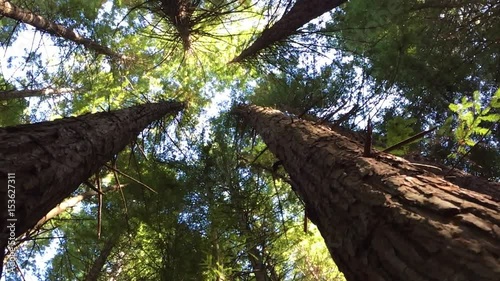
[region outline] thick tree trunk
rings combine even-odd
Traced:
[[[454,168],[446,166],[441,164],[433,163],[421,157],[413,155],[411,155],[406,158],[411,164],[419,166],[419,167],[435,174],[460,187],[491,196],[494,200],[499,201],[500,199],[500,182],[491,182],[486,179],[475,176]],[[297,116],[301,115],[300,119],[311,121],[315,123],[324,125],[336,132],[350,139],[364,144],[366,137],[366,132],[356,132],[349,129],[334,125],[320,118],[310,115],[301,113],[300,110],[296,110],[292,108],[286,108],[286,111]]]
[[[63,26],[50,21],[41,16],[35,14],[28,10],[16,6],[6,0],[0,0],[0,15],[14,19],[30,25],[37,29],[48,33],[57,36],[64,38],[84,46],[89,49],[95,51],[96,53],[106,55],[112,58],[123,60],[129,60],[129,58],[117,53],[106,47],[101,45],[94,41],[80,36],[74,31]]]
[[[6,247],[7,240],[11,241],[31,228],[53,208],[69,195],[85,180],[98,171],[101,166],[134,140],[137,135],[150,123],[168,114],[174,114],[184,107],[184,103],[172,102],[162,102],[154,104],[147,104],[116,111],[85,115],[73,118],[66,118],[53,121],[5,128],[0,128],[0,177],[4,185],[0,188],[1,207],[0,226],[0,252]],[[14,201],[7,201],[8,197]]]
[[[293,7],[279,20],[271,27],[264,30],[259,38],[250,46],[241,52],[241,54],[234,58],[231,62],[240,62],[254,56],[262,50],[270,46],[275,43],[285,39],[296,32],[298,28],[299,28],[315,18],[337,7],[348,0],[297,0]]]
[[[110,237],[105,243],[101,251],[99,256],[96,259],[92,265],[92,266],[86,276],[85,281],[97,281],[106,262],[113,249],[118,241],[118,237]]]
[[[198,6],[197,1],[185,0],[174,1],[170,0],[161,1],[161,11],[175,28],[177,31],[182,43],[183,47],[186,52],[191,49],[191,29],[193,25],[191,18],[194,12]]]
[[[282,161],[294,184],[293,188],[304,201],[310,218],[318,227],[332,256],[349,281],[381,280],[497,280],[500,275],[500,203],[488,196],[461,188],[398,157],[383,153],[377,153],[371,158],[363,157],[363,148],[357,143],[323,126],[316,126],[312,123],[287,116],[276,110],[254,106],[242,106],[233,110],[259,133],[273,153]]]
[[[427,170],[437,175],[442,177],[448,181],[462,188],[468,189],[474,191],[491,196],[495,201],[500,201],[500,182],[491,182],[484,178],[472,175],[457,169],[453,168],[440,164],[433,163],[425,159],[417,159],[414,157],[404,157],[407,159],[413,164],[418,165],[422,168]]]
[[[38,96],[59,95],[67,93],[81,91],[81,89],[65,88],[56,89],[48,88],[43,88],[45,89],[29,90],[18,90],[4,91],[0,92],[0,100],[7,100],[17,98],[22,98]]]

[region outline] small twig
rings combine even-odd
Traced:
[[[18,263],[16,259],[15,264],[17,269],[23,281],[27,280],[26,279],[23,273],[21,268]]]
[[[137,145],[135,145],[139,150],[145,159],[146,160],[148,160],[148,158],[144,150],[141,145],[139,145],[135,140],[135,144]]]
[[[86,180],[87,181],[82,182],[86,185],[91,189],[97,193],[97,194],[102,195],[103,193],[99,190],[101,189],[96,188],[90,181]]]
[[[372,154],[372,141],[373,127],[371,121],[371,120],[369,117],[367,124],[366,135],[364,145],[364,149],[363,156],[366,157],[370,157]]]
[[[250,165],[254,164],[259,157],[263,155],[264,152],[268,150],[268,149],[267,145],[260,153],[259,151],[259,154],[254,158],[250,164]]]
[[[347,113],[342,116],[337,120],[332,123],[332,126],[335,127],[339,126],[340,124],[348,119],[354,114],[356,113],[359,108],[359,105],[357,104],[355,105],[354,105],[352,109],[347,112]]]
[[[387,148],[382,151],[384,152],[389,152],[399,148],[414,141],[423,137],[433,131],[437,129],[438,128],[437,126],[428,130],[418,133],[415,135],[398,143]]]
[[[489,133],[491,132],[495,123],[492,123],[488,129],[486,133],[486,134],[482,135],[478,142],[462,155],[461,156],[453,165],[447,172],[445,176],[448,176],[451,172],[453,170],[458,166],[458,164],[462,162],[469,153],[471,153],[472,149],[477,145],[482,142],[483,142],[487,135]]]
[[[125,177],[141,185],[151,191],[157,194],[159,193],[144,183],[128,175],[121,171],[106,164],[104,166],[113,171],[115,171]]]
[[[98,215],[97,213],[98,218],[97,233],[97,237],[99,240],[101,236],[102,224],[102,210],[103,196],[101,184],[100,179],[101,178],[97,177],[97,186],[99,191],[98,198]]]

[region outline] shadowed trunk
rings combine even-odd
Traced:
[[[177,30],[182,42],[183,47],[185,51],[189,51],[191,48],[191,29],[193,24],[191,21],[192,14],[199,5],[199,1],[185,0],[161,0],[161,7],[160,9],[170,22]]]
[[[116,244],[117,244],[119,237],[110,237],[105,243],[99,255],[94,262],[85,279],[85,281],[97,281],[102,270],[108,258]]]
[[[79,185],[97,171],[105,163],[131,143],[142,130],[150,123],[168,114],[172,115],[183,109],[184,104],[177,102],[160,102],[160,103],[140,105],[133,107],[116,111],[91,114],[70,118],[65,118],[53,121],[12,127],[0,128],[0,178],[5,184],[0,190],[1,200],[9,205],[2,203],[0,222],[0,252],[6,247],[7,241],[14,242],[14,238],[36,225],[47,213],[75,190]]]
[[[348,0],[297,0],[293,7],[279,20],[271,27],[264,30],[259,38],[250,46],[241,52],[241,54],[234,58],[231,62],[240,62],[254,56],[262,50],[270,46],[275,43],[285,39],[296,32],[301,27],[310,21],[319,16],[337,7]]]
[[[309,217],[318,227],[332,256],[349,281],[381,280],[497,280],[500,273],[500,213],[499,202],[488,196],[461,188],[396,156],[377,152],[371,158],[363,157],[363,147],[358,143],[323,126],[316,126],[312,123],[287,116],[276,110],[254,106],[241,106],[233,110],[258,132],[270,149],[283,163],[293,182],[292,186],[305,203]]]
[[[121,60],[129,60],[129,58],[117,53],[106,47],[101,45],[94,41],[80,36],[74,31],[63,26],[50,21],[41,16],[35,14],[28,10],[18,7],[6,0],[0,0],[0,15],[11,18],[30,25],[37,29],[53,35],[61,37],[74,42],[96,52],[98,54],[108,55],[109,57]]]

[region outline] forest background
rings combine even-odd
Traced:
[[[413,159],[420,159],[454,168],[491,181],[500,180],[499,122],[500,118],[500,37],[500,5],[493,0],[459,1],[434,0],[430,1],[327,1],[330,5],[312,5],[318,1],[244,0],[119,0],[109,1],[93,0],[1,1],[1,25],[0,38],[4,52],[0,82],[0,125],[5,127],[117,109],[163,100],[185,101],[189,106],[171,120],[154,123],[108,165],[79,187],[58,211],[58,216],[44,222],[21,237],[15,252],[16,268],[6,279],[73,280],[340,280],[344,278],[333,262],[317,229],[305,220],[303,204],[290,186],[290,180],[264,142],[229,111],[236,104],[253,104],[272,107],[292,115],[350,130],[352,138],[366,143],[365,129],[371,122],[374,149],[387,148],[425,130],[437,129],[391,153]],[[42,30],[13,19],[7,8],[14,5],[68,29],[64,31],[49,24]],[[88,186],[101,185],[105,196],[99,196]],[[29,44],[25,34],[33,35]]]

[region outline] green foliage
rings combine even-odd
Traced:
[[[17,124],[24,123],[25,113],[24,113],[28,106],[28,102],[23,99],[14,99],[12,100],[0,100],[0,127],[12,126]]]
[[[397,116],[387,121],[385,127],[387,131],[386,140],[386,146],[388,147],[398,143],[409,138],[410,137],[415,134],[413,127],[417,121],[415,118],[405,118]],[[410,147],[407,145],[398,149],[390,152],[393,154],[401,156],[408,154]]]
[[[354,91],[357,85],[353,78],[355,77],[355,70],[352,63],[342,63],[327,65],[318,70],[309,67],[303,68],[296,68],[290,72],[278,72],[277,74],[271,73],[260,79],[259,83],[252,94],[248,98],[250,103],[263,106],[273,107],[292,114],[299,115],[306,113],[318,116],[335,110],[343,107],[353,99],[349,91]]]
[[[500,107],[500,90],[497,90],[487,107],[482,108],[479,91],[475,91],[471,100],[465,97],[463,97],[460,103],[452,104],[449,105],[450,110],[455,113],[458,123],[456,130],[454,131],[454,135],[458,143],[458,148],[457,152],[459,156],[467,153],[468,148],[475,146],[477,144],[478,138],[481,139],[491,134],[491,124],[495,124],[500,122],[500,113],[496,113],[490,112],[493,108],[497,112]],[[484,125],[485,123],[490,126],[486,127]]]
[[[479,87],[482,92],[492,93],[497,86],[498,44],[494,44],[496,36],[500,31],[499,26],[493,23],[498,21],[498,6],[490,0],[481,0],[449,3],[441,1],[410,1],[392,0],[388,2],[355,0],[346,5],[341,13],[337,13],[325,32],[332,32],[335,39],[332,44],[359,59],[361,67],[379,83],[396,86],[409,104],[405,107],[417,116],[427,116],[439,123],[446,119],[438,113],[446,111],[448,105],[458,97],[467,95]],[[470,30],[470,32],[457,32],[457,30]]]
[[[299,228],[291,229],[286,236],[282,236],[276,243],[281,243],[283,239],[288,240],[294,240],[296,241],[283,252],[283,257],[289,257],[288,265],[290,268],[290,273],[298,280],[310,281],[317,280],[321,280],[342,281],[346,279],[331,259],[328,250],[324,245],[324,241],[318,229],[313,224],[308,231],[307,236],[300,232],[304,231]]]
[[[175,99],[188,102],[189,106],[175,128],[159,121],[130,148],[116,157],[117,168],[130,177],[104,170],[99,175],[105,185],[126,184],[123,190],[104,195],[102,239],[96,240],[97,198],[93,198],[49,223],[46,228],[57,227],[58,231],[48,231],[39,238],[57,237],[60,244],[42,280],[83,280],[107,241],[115,240],[116,244],[101,271],[101,280],[254,280],[256,263],[266,264],[265,274],[274,280],[344,280],[332,261],[316,228],[310,226],[307,234],[303,230],[303,207],[288,183],[288,176],[281,170],[271,172],[276,160],[262,141],[228,113],[203,123],[207,106],[229,92],[232,100],[274,107],[293,114],[308,113],[331,121],[357,104],[364,120],[384,111],[376,106],[389,94],[396,96],[390,109],[386,109],[376,133],[387,146],[400,142],[430,124],[445,124],[435,139],[411,144],[393,153],[403,155],[417,151],[441,161],[455,148],[456,160],[467,155],[470,162],[459,167],[492,179],[500,178],[500,154],[498,150],[500,91],[493,94],[498,82],[498,33],[498,7],[490,0],[447,3],[440,1],[350,1],[329,20],[310,23],[294,43],[283,42],[267,60],[274,64],[243,65],[226,64],[259,34],[254,32],[278,17],[275,10],[284,9],[284,2],[220,1],[198,1],[190,19],[190,49],[183,49],[175,21],[147,5],[158,5],[162,1],[119,0],[109,1],[52,0],[14,2],[60,24],[76,29],[78,33],[131,58],[127,61],[115,61],[92,53],[63,39],[50,36],[8,59],[8,65],[19,71],[3,83],[6,89],[23,89],[72,87],[83,91],[53,99],[30,99],[31,107],[26,100],[0,101],[0,126],[115,109],[135,104],[166,99]],[[0,39],[7,47],[24,27],[4,17],[0,22]],[[343,123],[353,127],[361,119],[354,115]],[[32,243],[48,251],[49,243]],[[312,34],[320,29],[329,39]],[[24,120],[24,114],[31,109],[35,114]],[[309,50],[328,52],[326,56],[317,55]],[[46,47],[53,51],[49,57],[43,54]],[[297,52],[301,44],[309,53]],[[41,115],[41,108],[47,108],[48,116]],[[20,256],[29,260],[27,250]],[[150,192],[143,184],[158,192]],[[490,3],[489,10],[481,9]]]

